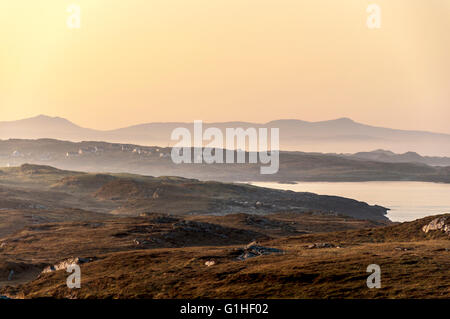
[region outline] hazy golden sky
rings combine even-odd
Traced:
[[[0,120],[13,120],[41,114],[65,117],[82,126],[103,129],[115,128],[150,121],[217,121],[240,120],[263,122],[283,118],[295,118],[312,121],[346,117],[369,124],[408,129],[421,129],[450,133],[450,0],[442,0],[194,0],[12,0],[0,2]],[[378,30],[368,30],[366,9],[369,3],[378,3],[382,9],[382,27]],[[67,6],[74,2],[81,6],[81,30],[71,30],[66,26]]]

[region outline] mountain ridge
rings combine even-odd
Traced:
[[[340,118],[316,121],[309,121],[298,119],[292,119],[286,118],[273,120],[266,122],[235,121],[227,121],[219,122],[215,121],[211,122],[203,122],[204,125],[210,125],[217,124],[221,125],[225,124],[252,125],[256,126],[290,123],[297,124],[318,125],[331,123],[350,124],[355,124],[361,126],[373,128],[379,128],[396,131],[402,131],[418,133],[424,133],[448,136],[450,136],[450,133],[437,132],[426,130],[416,130],[388,128],[388,127],[372,125],[358,122],[348,117],[340,117]],[[162,121],[139,123],[112,129],[104,129],[90,128],[79,125],[69,119],[57,116],[51,116],[43,114],[39,114],[39,115],[18,120],[0,121],[0,126],[6,124],[11,124],[23,122],[42,121],[58,121],[62,124],[64,122],[76,128],[84,129],[101,132],[109,132],[149,125],[181,125],[179,124],[188,125],[192,125],[192,122],[176,121]]]
[[[260,128],[280,128],[280,146],[281,150],[332,153],[355,153],[369,151],[376,149],[388,149],[396,153],[414,152],[430,156],[450,156],[450,134],[429,132],[429,131],[402,130],[368,125],[356,122],[349,118],[344,117],[338,119],[314,122],[292,119],[283,119],[270,121],[266,123],[257,123],[237,121],[203,123],[203,128],[216,127],[224,131],[227,127]],[[100,141],[146,145],[173,145],[177,142],[170,140],[171,132],[178,127],[185,127],[192,130],[194,123],[182,122],[150,122],[109,130],[101,130],[82,127],[64,118],[41,115],[34,117],[16,121],[6,121],[0,122],[0,139],[27,139],[50,138],[77,142],[84,141]]]

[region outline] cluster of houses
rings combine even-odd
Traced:
[[[133,145],[121,145],[121,152],[127,152],[139,155],[152,156],[150,155],[156,156],[162,158],[170,157],[171,156],[170,152],[165,154],[161,149],[157,148],[140,148]],[[105,151],[103,149],[96,146],[92,146],[94,147],[81,148],[76,152],[66,152],[66,158],[81,156],[82,155],[100,153]]]
[[[81,148],[76,152],[66,152],[66,157],[72,157],[79,156],[85,154],[93,154],[103,152],[103,149],[100,148],[96,146],[91,147],[89,146],[90,147]]]
[[[136,154],[139,155],[147,155],[149,156],[153,154],[160,157],[161,158],[165,158],[170,156],[170,153],[166,153],[162,152],[159,148],[157,148],[152,151],[152,150],[138,148],[134,147],[131,152]],[[127,149],[122,146],[122,151],[127,151]]]
[[[24,161],[29,161],[50,162],[58,158],[63,154],[59,155],[51,152],[28,153],[19,150],[15,150],[10,153],[0,154],[0,163],[4,163],[1,165],[8,167]],[[124,144],[111,144],[112,151],[120,151],[135,155],[140,158],[171,158],[171,152],[166,149],[156,148],[158,147],[137,147],[136,145]],[[109,146],[107,150],[99,146],[88,146],[77,149],[79,151],[68,151],[64,153],[64,158],[68,159],[82,157],[88,155],[98,155],[103,154],[109,150]]]

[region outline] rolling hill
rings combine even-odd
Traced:
[[[235,184],[215,182],[206,182],[178,177],[156,177],[127,174],[103,174],[63,171],[47,166],[25,164],[19,167],[0,169],[3,173],[0,177],[0,203],[2,209],[17,210],[33,210],[37,213],[59,210],[73,209],[124,216],[134,216],[148,212],[157,212],[183,215],[202,214],[224,215],[234,213],[252,213],[261,215],[278,212],[313,212],[347,216],[376,221],[388,221],[386,216],[387,209],[379,206],[371,206],[366,203],[341,197],[318,195],[311,193],[301,193],[264,188],[243,184]]]

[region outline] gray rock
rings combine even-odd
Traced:
[[[307,246],[308,249],[323,248],[332,248],[336,247],[332,244],[328,243],[315,243]]]

